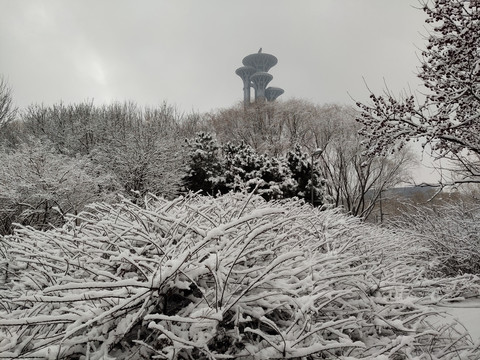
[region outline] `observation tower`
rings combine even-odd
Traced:
[[[279,96],[284,93],[283,89],[276,87],[271,87],[267,88],[267,86],[273,78],[273,76],[267,72],[277,64],[278,60],[274,55],[263,53],[262,54],[262,48],[256,53],[248,55],[242,60],[243,66],[236,70],[236,74],[241,77],[243,82],[244,102],[245,107],[249,106],[251,101],[250,88],[253,87],[255,91],[255,102],[273,101]]]

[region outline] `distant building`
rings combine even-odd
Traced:
[[[251,93],[250,89],[253,88],[255,92],[255,102],[273,101],[285,92],[283,89],[276,87],[267,87],[268,83],[274,78],[268,72],[278,61],[276,57],[270,54],[263,53],[261,47],[258,53],[248,55],[242,60],[243,66],[236,70],[236,74],[241,77],[243,82],[244,106],[247,107],[251,101]]]

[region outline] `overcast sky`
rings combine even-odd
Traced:
[[[186,111],[205,111],[230,106],[242,99],[242,81],[235,73],[244,57],[260,48],[278,58],[278,64],[269,71],[274,77],[269,86],[281,87],[286,91],[282,98],[304,98],[320,104],[332,102],[352,103],[351,97],[364,101],[368,95],[363,78],[374,91],[380,91],[386,82],[395,93],[409,87],[414,89],[418,83],[415,74],[419,63],[417,57],[424,42],[424,12],[415,8],[419,6],[418,0],[203,0],[47,0],[0,0],[0,72],[12,87],[16,103],[21,107],[34,103],[80,102],[93,99],[96,104],[127,100],[154,106],[164,101]]]

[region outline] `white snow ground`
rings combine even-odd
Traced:
[[[480,298],[472,298],[474,299],[469,299],[456,303],[452,303],[444,304],[439,306],[435,306],[436,310],[448,313],[448,315],[457,320],[468,330],[474,341],[480,341]],[[444,319],[439,317],[438,320],[440,322],[449,322],[448,317]]]

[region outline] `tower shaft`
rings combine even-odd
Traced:
[[[255,90],[255,101],[264,101],[265,99],[265,93],[266,87],[271,80],[274,79],[272,75],[266,72],[255,72],[257,73],[253,74],[250,78],[253,84],[253,86]]]

